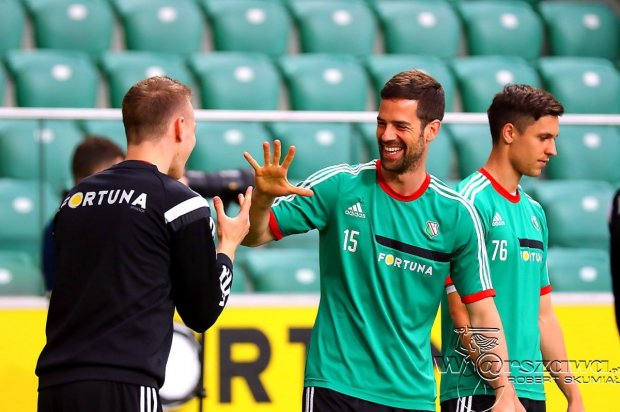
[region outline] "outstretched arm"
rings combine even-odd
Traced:
[[[269,227],[269,215],[270,209],[276,197],[290,195],[312,196],[313,192],[308,189],[297,187],[290,184],[287,179],[287,173],[295,154],[295,146],[290,147],[284,160],[280,165],[281,151],[281,143],[278,139],[273,142],[274,150],[272,156],[269,142],[263,142],[264,165],[260,166],[254,158],[248,153],[244,151],[244,156],[255,172],[255,190],[249,213],[250,221],[250,231],[241,244],[248,246],[258,246],[275,239]]]
[[[555,382],[566,398],[568,402],[568,412],[580,412],[585,410],[578,386],[574,380],[567,357],[567,353],[561,328],[552,306],[550,294],[545,294],[540,297],[539,320],[539,324],[541,339],[541,351],[543,359],[549,366],[547,368],[550,374],[555,378]]]

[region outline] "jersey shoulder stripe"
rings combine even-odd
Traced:
[[[170,223],[182,216],[187,214],[202,207],[210,208],[209,207],[207,200],[200,196],[196,196],[186,200],[178,204],[170,209],[164,213],[165,222]]]
[[[459,191],[461,195],[465,197],[469,202],[474,202],[476,195],[486,188],[491,183],[488,178],[479,172],[475,172],[471,177]]]
[[[311,175],[298,186],[309,189],[337,175],[342,174],[358,175],[361,171],[368,170],[376,170],[376,161],[374,160],[370,162],[356,165],[342,164],[331,166],[320,170]],[[280,197],[276,199],[273,206],[276,206],[283,201],[290,201],[298,195],[291,195]]]
[[[474,227],[478,243],[478,247],[479,275],[482,286],[486,289],[491,289],[492,287],[490,271],[486,254],[486,250],[484,236],[484,232],[482,228],[482,224],[476,211],[472,205],[462,196],[452,189],[446,188],[436,184],[432,179],[429,187],[440,195],[457,201],[463,205],[473,220]]]

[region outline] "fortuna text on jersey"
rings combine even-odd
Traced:
[[[105,204],[111,205],[116,203],[121,204],[125,203],[135,207],[139,207],[146,210],[147,194],[145,193],[141,193],[139,194],[133,190],[128,190],[113,189],[111,190],[101,190],[96,192],[90,191],[85,193],[77,192],[63,201],[61,208],[67,204],[70,208],[74,209],[80,206],[93,206]]]

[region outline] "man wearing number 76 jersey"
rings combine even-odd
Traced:
[[[337,165],[317,171],[298,186],[291,186],[286,177],[296,149],[292,146],[280,164],[282,149],[279,141],[274,141],[273,154],[268,143],[263,144],[264,162],[262,166],[248,154],[244,155],[255,171],[256,189],[250,211],[251,228],[242,245],[255,246],[290,235],[317,229],[320,235],[321,301],[308,348],[302,404],[305,412],[345,411],[358,412],[435,411],[435,386],[430,344],[430,332],[441,298],[445,281],[449,274],[461,292],[473,323],[478,327],[500,330],[495,354],[505,359],[505,346],[499,317],[495,307],[480,222],[472,206],[442,182],[427,173],[425,167],[429,145],[439,132],[444,112],[444,95],[441,84],[419,70],[396,74],[383,88],[377,122],[377,137],[381,159],[358,165]],[[498,410],[514,411],[518,405],[504,370],[499,370],[495,381],[499,402]]]

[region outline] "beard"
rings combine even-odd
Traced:
[[[387,171],[398,174],[403,174],[409,171],[416,169],[422,159],[424,152],[424,137],[422,132],[418,137],[418,141],[412,145],[403,147],[404,153],[401,159],[386,159],[384,155],[384,147],[389,146],[379,141],[379,151],[382,167]]]

